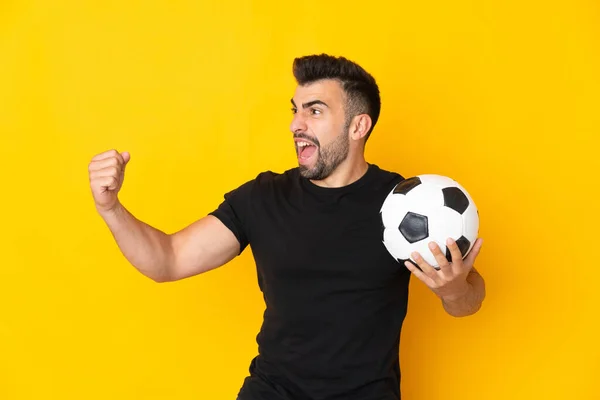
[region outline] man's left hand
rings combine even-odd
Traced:
[[[477,239],[468,255],[463,259],[459,248],[455,241],[449,238],[446,245],[450,252],[452,261],[450,263],[439,247],[435,242],[430,242],[429,247],[439,266],[439,270],[437,270],[426,262],[418,252],[414,252],[412,256],[419,268],[415,267],[409,260],[405,262],[406,267],[419,279],[425,283],[433,292],[441,298],[450,301],[458,299],[465,295],[468,291],[470,285],[466,279],[473,266],[476,258],[484,241],[480,238]]]

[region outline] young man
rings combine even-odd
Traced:
[[[470,315],[478,310],[485,295],[484,281],[472,266],[483,242],[478,240],[464,261],[456,244],[451,242],[452,264],[436,245],[430,248],[441,267],[437,271],[415,254],[419,269],[408,263],[404,266],[393,259],[382,244],[378,212],[385,197],[403,177],[367,162],[364,157],[365,144],[377,121],[380,110],[379,90],[373,77],[358,65],[346,59],[321,54],[295,59],[293,69],[298,85],[292,99],[293,117],[291,131],[299,165],[282,173],[266,172],[226,194],[224,200],[214,212],[176,233],[168,235],[136,219],[119,201],[117,196],[130,155],[112,150],[94,157],[89,166],[91,187],[98,212],[106,222],[125,257],[143,274],[158,282],[173,281],[196,275],[223,265],[239,254],[249,245],[255,258],[259,285],[266,303],[263,325],[257,338],[260,354],[251,362],[250,371],[239,393],[239,400],[308,400],[317,399],[400,400],[399,337],[407,306],[408,288],[411,272],[439,296],[445,311],[454,316]]]

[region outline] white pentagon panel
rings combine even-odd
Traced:
[[[428,246],[428,243],[432,240],[429,238],[425,239],[412,244],[412,251],[418,252],[428,264],[434,267],[437,267],[437,262],[431,251]],[[445,252],[445,244],[443,248],[442,246],[442,251]]]
[[[385,246],[388,251],[394,258],[399,259],[408,259],[410,255],[410,245],[402,235],[398,229],[390,228],[385,228],[383,235],[383,242]]]
[[[399,225],[409,209],[409,203],[404,195],[398,194],[391,194],[385,201],[381,209],[383,226],[388,227],[393,227],[398,228]]]
[[[436,204],[432,204],[428,201],[424,201],[419,197],[407,197],[407,203],[406,207],[407,211],[408,211],[426,216],[431,212],[431,210],[439,208],[441,205]]]
[[[472,202],[462,216],[464,228],[463,230],[463,234],[472,244],[478,236],[479,224],[479,217],[475,206]]]
[[[442,206],[431,210],[429,217],[429,237],[436,242],[445,253],[445,247],[446,239],[450,237],[456,240],[463,235],[463,217],[455,211],[447,207]]]
[[[398,196],[393,193],[393,188],[388,195],[386,197],[380,209],[380,213],[381,212],[388,202],[393,201],[391,200],[393,196]],[[402,201],[401,199],[397,201]]]
[[[457,186],[457,182],[450,178],[445,176],[433,174],[426,174],[418,176],[423,184],[434,185],[440,187],[440,188]]]
[[[441,188],[435,185],[427,183],[422,183],[414,188],[406,194],[407,199],[411,201],[415,205],[424,205],[428,207],[438,206],[442,206],[444,203],[443,191],[442,193]]]

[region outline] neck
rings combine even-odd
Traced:
[[[332,188],[336,188],[346,186],[360,179],[366,172],[368,168],[368,164],[362,155],[360,158],[353,160],[349,157],[345,160],[326,178],[322,180],[311,180],[311,182],[318,186]]]

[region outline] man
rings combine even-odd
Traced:
[[[266,306],[263,325],[257,338],[260,354],[251,361],[250,372],[239,393],[239,400],[318,400],[400,400],[399,337],[407,309],[408,287],[411,272],[438,295],[445,310],[453,316],[470,315],[478,310],[485,295],[484,281],[472,266],[482,244],[480,238],[464,261],[456,244],[450,241],[451,264],[437,246],[430,247],[441,267],[437,271],[414,253],[419,269],[408,263],[404,266],[392,258],[382,243],[378,211],[385,197],[403,177],[367,162],[364,157],[365,144],[379,117],[380,107],[379,89],[372,76],[350,60],[324,55],[315,55],[294,59],[293,72],[298,84],[292,99],[293,118],[291,128],[299,165],[283,173],[265,172],[225,195],[225,199],[213,212],[178,232],[168,235],[136,219],[119,201],[117,196],[130,155],[112,150],[94,157],[89,166],[91,186],[97,210],[107,224],[125,257],[143,274],[158,282],[174,281],[202,273],[227,263],[250,245],[256,262],[259,286],[264,295]]]

